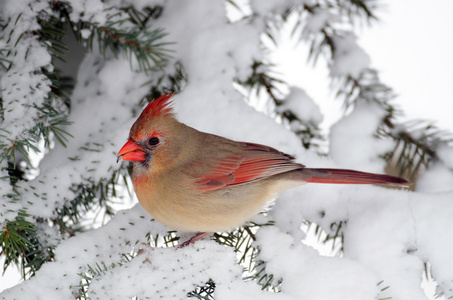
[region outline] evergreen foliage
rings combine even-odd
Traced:
[[[168,44],[159,42],[165,35],[162,29],[151,30],[146,26],[146,19],[156,15],[158,8],[145,10],[144,14],[131,7],[124,9],[109,8],[106,14],[107,20],[102,26],[98,22],[74,21],[70,18],[72,10],[70,3],[63,1],[48,1],[50,6],[37,13],[36,20],[40,29],[21,33],[18,39],[14,41],[15,28],[22,15],[18,15],[16,19],[0,20],[2,32],[1,39],[6,41],[0,49],[0,61],[4,72],[1,76],[9,76],[16,60],[27,59],[29,52],[25,52],[25,57],[20,57],[14,49],[21,40],[37,38],[40,44],[47,48],[53,62],[57,60],[65,61],[68,48],[62,41],[66,34],[65,27],[71,28],[78,41],[91,50],[96,43],[102,54],[112,53],[116,56],[123,55],[132,62],[137,61],[140,71],[149,72],[152,68],[162,69],[167,57]],[[55,141],[65,146],[72,135],[64,128],[71,125],[67,118],[71,108],[70,94],[73,86],[66,78],[61,78],[60,72],[50,64],[34,70],[33,74],[41,74],[42,82],[37,85],[48,85],[50,89],[39,104],[31,103],[38,113],[33,119],[36,125],[26,128],[14,137],[5,127],[0,129],[0,162],[7,162],[9,167],[4,169],[8,172],[13,193],[3,194],[11,202],[17,201],[21,196],[19,189],[15,187],[17,182],[27,180],[26,170],[32,168],[30,152],[38,153],[51,150]],[[1,235],[1,248],[6,257],[4,270],[13,263],[21,267],[24,278],[31,276],[46,262],[53,258],[53,249],[44,247],[36,236],[36,225],[24,216],[32,217],[25,210],[19,212],[14,220],[7,220]],[[111,176],[98,182],[89,181],[74,187],[75,198],[55,210],[56,217],[40,222],[51,222],[54,226],[58,225],[63,236],[73,236],[79,228],[80,218],[88,211],[96,207],[109,217],[115,213],[109,205],[115,195],[116,185],[121,175],[121,171],[114,171]],[[0,98],[1,117],[5,115],[4,100]],[[86,151],[97,151],[87,147]],[[40,145],[40,140],[44,142],[43,148]],[[8,207],[7,203],[3,203],[3,207]],[[72,160],[79,160],[76,156]]]

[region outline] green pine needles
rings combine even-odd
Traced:
[[[13,78],[21,75],[15,64],[21,61],[31,59],[33,49],[22,53],[15,50],[22,42],[35,41],[46,50],[52,60],[32,70],[22,70],[40,79],[37,85],[25,87],[32,96],[29,101],[22,104],[27,111],[32,111],[30,122],[23,122],[21,132],[12,132],[8,126],[0,128],[0,163],[7,164],[12,190],[9,194],[2,190],[4,201],[17,202],[21,197],[21,190],[14,188],[17,182],[27,180],[27,172],[33,164],[30,157],[30,152],[39,153],[52,148],[55,142],[65,147],[72,136],[67,129],[72,123],[67,119],[71,109],[70,95],[73,86],[61,77],[60,71],[53,66],[55,61],[64,61],[68,48],[64,41],[67,32],[66,28],[70,28],[79,42],[93,52],[95,45],[103,55],[122,55],[130,61],[132,67],[144,72],[156,69],[162,70],[171,51],[170,44],[161,42],[166,33],[161,29],[149,29],[148,20],[157,17],[158,8],[150,9],[140,12],[131,7],[122,10],[112,7],[105,11],[106,19],[104,24],[80,18],[73,20],[71,3],[64,1],[49,1],[48,6],[35,14],[36,18],[29,20],[39,25],[38,29],[31,30],[21,27],[22,14],[7,20],[0,20],[0,75]],[[8,220],[0,234],[0,250],[6,256],[4,270],[12,264],[20,265],[24,279],[32,275],[44,263],[52,259],[52,249],[43,250],[35,236],[36,228],[31,216],[25,211],[20,211],[13,220]],[[113,216],[114,210],[109,208],[107,200],[115,196],[115,185],[120,176],[118,172],[114,172],[111,178],[74,187],[75,198],[56,210],[56,218],[44,221],[50,222],[60,228],[61,234],[71,236],[80,228],[74,228],[82,214],[88,210],[103,207],[103,213]],[[0,98],[0,122],[8,121],[10,103],[19,103],[19,99]],[[10,93],[2,86],[3,92]],[[18,85],[17,89],[24,88]]]

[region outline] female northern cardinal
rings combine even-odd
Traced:
[[[298,186],[307,182],[343,184],[377,184],[403,186],[408,184],[407,180],[395,177],[340,169],[312,169],[295,162],[293,157],[268,146],[243,142],[238,142],[214,135],[198,131],[177,121],[172,113],[170,98],[173,94],[166,94],[149,103],[131,128],[128,141],[118,153],[118,159],[133,161],[132,176],[136,194],[141,205],[158,221],[175,230],[201,232],[189,241],[190,243],[212,232],[227,231],[242,225],[262,210],[269,200],[274,199],[278,192]]]

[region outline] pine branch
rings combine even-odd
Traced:
[[[137,111],[134,111],[134,114],[138,115],[142,108],[146,105],[152,100],[157,98],[163,94],[173,93],[178,93],[182,91],[185,87],[187,85],[188,77],[183,65],[179,62],[175,62],[173,68],[174,69],[172,73],[168,72],[156,72],[151,80],[145,84],[150,86],[148,93],[142,98],[137,107]]]
[[[57,218],[50,220],[54,225],[58,225],[62,236],[73,236],[79,231],[84,231],[92,228],[92,224],[80,226],[80,222],[88,212],[98,210],[98,214],[102,213],[103,224],[117,212],[112,207],[112,200],[117,196],[116,191],[118,182],[124,178],[124,170],[120,170],[112,172],[112,177],[102,179],[96,183],[89,181],[89,183],[80,184],[74,191],[77,195],[73,200],[69,201],[61,207],[56,209]],[[24,211],[17,217],[16,221],[12,222],[7,221],[4,232],[0,234],[0,243],[2,252],[6,254],[6,262],[4,266],[4,270],[12,264],[20,264],[24,279],[28,275],[32,275],[46,262],[53,259],[53,247],[43,247],[40,240],[36,237],[34,225],[26,220],[24,216],[28,216]],[[20,201],[20,194],[10,194],[10,202],[16,202]],[[16,230],[19,225],[20,231]],[[47,220],[42,220],[42,222],[47,222]],[[14,230],[14,234],[10,233]]]
[[[112,9],[109,19],[104,26],[86,21],[72,22],[69,15],[71,8],[68,3],[60,1],[51,1],[52,8],[60,15],[42,11],[36,14],[40,29],[23,33],[16,42],[10,39],[14,29],[14,25],[21,19],[20,14],[15,20],[11,20],[5,25],[0,21],[1,30],[8,26],[10,38],[7,42],[16,44],[3,47],[0,39],[0,63],[7,73],[11,68],[13,62],[8,58],[15,56],[14,47],[28,38],[36,37],[52,56],[52,62],[59,60],[64,61],[64,57],[67,51],[67,47],[62,41],[65,35],[65,26],[70,26],[84,45],[93,45],[96,35],[101,53],[105,55],[108,48],[117,56],[120,52],[127,57],[131,63],[136,59],[141,70],[150,70],[156,67],[162,68],[162,64],[168,56],[165,47],[168,43],[159,43],[160,39],[165,36],[162,30],[148,30],[147,22],[161,13],[162,8],[147,9],[142,13],[132,9],[128,9],[129,14],[125,14],[120,10]],[[43,139],[45,148],[49,149],[54,139],[65,147],[71,136],[64,127],[71,125],[67,118],[71,105],[68,95],[72,89],[72,84],[59,76],[58,71],[46,66],[36,70],[33,74],[42,75],[50,90],[41,103],[32,103],[31,107],[37,112],[34,126],[25,130],[19,137],[15,137],[5,128],[0,129],[0,162],[7,160],[9,167],[7,171],[10,177],[10,181],[13,186],[20,180],[24,180],[23,172],[16,163],[23,159],[30,167],[31,163],[29,156],[30,151],[38,152],[42,150],[37,147],[39,140]],[[72,236],[79,230],[87,230],[82,227],[73,229],[89,211],[94,210],[99,217],[105,220],[111,217],[115,212],[110,202],[117,192],[115,186],[118,180],[118,173],[114,173],[112,178],[94,182],[88,181],[75,188],[76,197],[57,209],[57,218],[52,221],[54,226],[58,225],[62,234]],[[30,260],[28,251],[16,251],[11,253],[8,262],[16,263],[22,260],[24,268],[30,264],[29,269],[33,272],[39,268],[46,260]],[[33,251],[33,257],[43,257],[45,253],[52,253],[52,249],[43,249],[36,246]],[[34,233],[29,230],[24,235],[35,241]],[[5,112],[2,100],[0,106],[0,115],[2,120]],[[86,33],[92,31],[96,33],[86,37]],[[11,236],[10,230],[3,236]],[[7,251],[14,250],[8,246]],[[8,242],[5,247],[9,245],[15,245]],[[14,227],[15,223],[7,224]],[[17,194],[18,200],[21,195]]]
[[[0,71],[4,71],[8,70],[12,63],[12,61],[7,59],[6,58],[6,57],[8,53],[8,49],[4,46],[6,46],[3,35],[1,34],[0,35]],[[2,33],[7,25],[5,24],[3,19],[0,18],[0,34],[1,32]],[[1,103],[1,99],[0,97],[0,101]]]
[[[449,288],[443,288],[446,286],[441,286],[445,284],[446,283],[439,284],[434,276],[431,263],[427,262],[424,262],[424,278],[431,286],[431,284],[435,284],[435,290],[434,295],[428,295],[431,296],[433,300],[434,299],[442,298],[443,299],[453,299],[453,289]]]
[[[246,87],[249,91],[249,93],[255,92],[259,98],[263,90],[266,94],[270,102],[272,102],[276,109],[274,111],[278,120],[281,120],[285,124],[289,125],[300,139],[304,148],[320,151],[320,144],[324,139],[320,129],[317,125],[312,122],[300,119],[296,112],[287,109],[283,110],[278,108],[283,105],[284,105],[285,101],[280,90],[284,85],[284,81],[270,74],[269,70],[273,67],[262,62],[255,62],[252,66],[252,74],[244,81],[236,81],[241,85]]]
[[[244,266],[247,275],[243,280],[252,280],[259,284],[263,290],[268,290],[276,292],[279,291],[279,286],[283,279],[275,279],[274,275],[266,273],[266,262],[257,259],[259,253],[259,249],[253,245],[255,238],[254,233],[264,226],[271,226],[275,223],[271,222],[261,224],[252,222],[231,232],[221,233],[214,233],[214,240],[220,244],[232,247],[237,254],[238,259],[238,263]]]
[[[201,300],[211,300],[215,299],[213,295],[214,295],[215,290],[216,286],[215,282],[211,280],[208,280],[204,286],[200,286],[196,287],[194,291],[188,293],[187,297],[189,298],[193,298]]]
[[[376,70],[368,69],[361,73],[358,79],[348,76],[342,79],[338,79],[338,88],[337,96],[343,99],[346,109],[361,101],[365,101],[377,103],[387,111],[387,115],[383,118],[382,123],[377,132],[377,136],[384,138],[392,138],[395,142],[395,146],[392,152],[385,154],[384,158],[389,165],[395,165],[398,169],[398,176],[403,176],[414,182],[419,172],[424,168],[428,167],[430,162],[436,157],[436,149],[440,144],[450,142],[452,138],[451,134],[438,128],[426,121],[414,121],[403,124],[395,123],[395,116],[401,114],[398,108],[392,105],[391,101],[395,96],[392,89],[381,82],[380,81]]]
[[[342,15],[346,16],[352,24],[355,22],[355,19],[359,19],[359,21],[365,21],[369,25],[374,21],[378,21],[378,18],[375,12],[378,8],[378,4],[376,0],[336,0],[332,1],[328,1],[327,3],[303,4],[301,9],[311,14],[315,14],[318,9],[330,9],[338,11]]]
[[[267,65],[262,62],[255,61],[252,66],[252,73],[250,77],[245,81],[240,83],[247,86],[252,90],[256,91],[257,96],[259,96],[261,91],[263,88],[271,99],[273,101],[276,103],[281,101],[276,94],[279,92],[277,86],[284,83],[283,81],[271,75],[267,72],[272,65]]]
[[[348,75],[342,78],[335,78],[336,84],[338,86],[336,96],[342,99],[346,110],[360,101],[375,102],[381,106],[392,116],[399,111],[389,102],[396,97],[394,94],[392,89],[381,82],[378,76],[378,72],[373,69],[367,69],[360,73],[358,78]]]
[[[418,121],[408,122],[404,124],[395,124],[391,118],[387,116],[384,120],[379,132],[382,136],[391,137],[395,142],[395,146],[393,150],[384,157],[389,164],[394,165],[399,169],[399,176],[404,176],[414,181],[422,169],[428,167],[432,161],[437,159],[436,149],[441,145],[447,144],[453,141],[453,135],[445,130],[441,130],[431,123],[424,121]]]
[[[141,27],[139,28],[145,29],[146,28],[149,21],[154,19],[158,19],[161,15],[163,11],[163,7],[159,5],[157,5],[153,7],[145,7],[142,11],[138,11],[134,6],[130,6],[122,9],[123,10],[129,15],[130,19],[131,22],[139,26]]]
[[[378,7],[377,1],[373,0],[335,0],[338,7],[339,7],[343,14],[348,16],[352,22],[355,18],[360,18],[364,20],[368,23],[370,23],[373,21],[377,21],[378,19],[375,13]]]
[[[105,274],[110,270],[116,267],[117,265],[113,264],[109,267],[103,262],[98,262],[100,263],[96,263],[94,266],[88,265],[87,264],[88,270],[86,273],[81,273],[78,275],[82,278],[81,279],[79,286],[77,286],[79,289],[79,294],[76,298],[76,299],[85,300],[91,299],[88,295],[89,289],[90,284],[95,277],[99,277]],[[122,266],[122,262],[121,261],[118,265],[118,266]],[[125,257],[124,255],[123,258]]]
[[[32,275],[38,270],[40,265],[36,263],[39,258],[35,255],[37,254],[36,250],[38,247],[37,241],[33,238],[35,230],[35,225],[25,219],[30,216],[23,210],[18,213],[18,215],[14,221],[7,221],[6,223],[0,232],[0,250],[5,256],[5,262],[3,266],[4,272],[12,264],[19,266],[23,278],[26,278],[27,274]]]
[[[343,252],[344,236],[344,228],[347,223],[347,220],[343,220],[332,222],[328,228],[326,229],[320,225],[314,222],[306,220],[303,224],[307,226],[302,229],[307,235],[314,234],[317,238],[318,242],[325,244],[331,243],[331,255],[337,255]],[[325,212],[321,212],[321,217],[325,216]]]
[[[393,90],[380,81],[377,70],[371,69],[364,69],[357,78],[351,75],[338,76],[334,77],[332,86],[336,89],[336,96],[343,100],[345,111],[359,102],[364,101],[378,103],[388,114],[383,118],[382,123],[376,134],[382,138],[392,138],[395,142],[395,149],[383,157],[389,165],[394,164],[399,170],[399,175],[414,180],[422,168],[426,168],[435,157],[435,150],[437,145],[451,141],[451,135],[444,131],[437,129],[432,124],[420,125],[427,122],[418,121],[401,124],[394,123],[395,116],[402,113],[391,103],[395,96]],[[330,24],[326,24],[322,30],[311,38],[310,57],[315,63],[321,53],[328,55],[328,60],[333,61],[336,48],[335,38],[339,33]],[[347,5],[352,5],[364,12],[371,19],[374,15],[367,1],[352,1]],[[312,14],[316,12],[316,8],[305,6],[306,11]]]
[[[266,263],[265,261],[257,260],[256,262],[255,269],[255,273],[251,276],[245,279],[251,279],[255,281],[260,285],[262,290],[276,292],[280,292],[281,284],[284,280],[282,278],[276,279],[273,274],[268,274],[266,271]],[[258,254],[257,252],[256,255]]]
[[[419,172],[424,168],[428,167],[430,162],[436,158],[436,148],[441,144],[447,143],[453,140],[452,135],[445,130],[441,130],[429,122],[423,121],[414,121],[401,124],[395,123],[395,116],[401,114],[398,108],[392,105],[391,101],[395,96],[392,89],[381,82],[379,78],[376,70],[368,69],[361,73],[358,79],[348,76],[338,80],[338,88],[337,96],[343,99],[346,109],[361,101],[365,101],[377,103],[387,111],[387,115],[383,118],[382,123],[376,134],[382,138],[392,138],[395,142],[395,146],[393,151],[383,156],[389,165],[395,165],[398,169],[398,175],[403,176],[414,182]]]
[[[40,268],[46,262],[51,261],[54,257],[53,249],[43,245],[36,235],[37,229],[37,225],[29,221],[31,217],[29,213],[24,209],[20,209],[14,221],[8,220],[3,224],[4,226],[0,232],[0,251],[5,257],[5,262],[3,266],[4,273],[10,265],[15,265],[19,267],[23,280],[32,277]],[[14,193],[7,195],[9,201],[15,203],[20,201],[20,194]],[[37,222],[45,222],[41,219],[37,219]]]
[[[23,137],[15,137],[11,138],[10,131],[3,129],[0,130],[0,137],[3,137],[0,141],[0,163],[4,160],[13,162],[14,166],[19,156],[16,154],[20,154],[20,158],[24,160],[30,167],[31,163],[29,156],[30,150],[38,153],[42,151],[36,146],[41,138],[45,141],[45,147],[49,149],[53,137],[65,147],[69,137],[73,137],[62,127],[72,124],[67,121],[67,113],[56,108],[55,102],[59,102],[60,99],[52,93],[49,93],[48,97],[44,99],[44,103],[40,106],[33,105],[38,113],[36,125],[22,134]]]
[[[117,187],[124,179],[126,175],[123,169],[119,169],[112,172],[110,178],[103,178],[97,182],[89,180],[71,188],[76,196],[72,200],[68,201],[62,206],[56,209],[56,217],[54,222],[58,224],[62,232],[65,232],[72,236],[78,232],[90,230],[98,218],[104,224],[113,217],[116,211],[113,207],[113,200],[117,195]],[[91,223],[87,223],[81,227],[82,221],[89,212],[93,213],[96,217],[91,219]]]
[[[128,57],[134,54],[139,60],[143,59],[143,61],[140,65],[141,70],[151,70],[151,65],[148,59],[151,59],[158,67],[162,68],[161,64],[163,61],[162,57],[164,54],[164,49],[157,48],[166,44],[153,44],[154,40],[160,39],[165,36],[161,30],[153,31],[148,37],[147,43],[140,43],[139,37],[142,33],[141,30],[134,29],[128,32],[122,32],[113,27],[97,27],[98,35],[106,42],[105,46],[100,47],[100,52],[105,54],[105,50],[109,49],[117,55],[117,46],[121,47],[125,52],[124,56]]]
[[[390,286],[386,285],[382,286],[384,282],[384,280],[383,280],[379,282],[378,281],[377,285],[379,289],[380,289],[378,293],[380,294],[390,288]],[[384,298],[378,298],[378,300],[389,300],[393,298],[391,297],[386,297]],[[377,296],[379,297],[379,295]]]
[[[63,38],[65,37],[65,33],[64,22],[52,15],[47,14],[46,12],[42,12],[38,18],[38,24],[42,27],[37,31],[32,33],[38,35],[40,41],[45,45],[46,45],[49,52],[54,60],[59,60],[65,63],[64,57],[68,50],[67,46],[62,42]],[[48,73],[51,74],[51,72]]]
[[[61,1],[54,1],[53,6],[54,10],[58,11],[62,17],[64,16],[78,41],[92,51],[95,41],[99,42],[98,43],[99,50],[105,57],[107,49],[112,52],[117,58],[120,53],[132,63],[132,58],[136,58],[140,71],[148,72],[153,70],[155,67],[162,69],[171,51],[165,48],[173,43],[158,42],[167,35],[162,29],[149,30],[149,26],[145,26],[150,18],[158,17],[161,13],[162,8],[149,8],[145,10],[146,14],[139,12],[131,7],[124,9],[130,14],[125,14],[118,10],[112,8],[105,25],[100,25],[96,23],[86,21],[72,22],[70,16],[72,9],[69,4]]]
[[[12,63],[12,61],[5,58],[5,53],[9,50],[0,48],[0,65],[4,70],[8,70],[10,67]]]
[[[318,154],[322,154],[320,147],[321,142],[325,140],[325,138],[317,124],[310,121],[301,120],[293,111],[289,110],[285,110],[281,112],[283,119],[287,120],[291,124],[297,124],[295,127],[298,129],[293,129],[297,136],[301,139],[302,145],[305,149],[310,149],[314,150],[318,152]],[[283,101],[280,105],[284,104]]]
[[[42,103],[22,104],[32,106],[37,113],[35,126],[24,130],[21,136],[11,136],[9,130],[3,129],[1,135],[3,138],[0,144],[0,161],[7,160],[15,164],[18,158],[16,154],[19,153],[21,157],[30,166],[29,151],[40,152],[36,145],[41,138],[45,139],[47,149],[52,138],[51,134],[60,142],[64,145],[70,135],[61,127],[68,125],[67,119],[67,112],[59,103],[61,99],[52,92],[59,90],[58,83],[53,72],[49,71],[47,66],[33,71],[36,78],[44,78],[44,80],[35,86],[29,86],[30,92],[32,94],[40,90],[42,86],[50,85],[51,91],[44,98]],[[39,41],[47,48],[49,52],[54,58],[59,59],[64,52],[65,48],[61,41],[64,35],[61,23],[54,17],[42,12],[38,18],[38,22],[42,27],[38,30],[28,32],[29,37],[23,32],[13,46],[17,46],[20,41],[33,36],[37,36]],[[11,69],[13,62],[12,62],[16,52],[11,51],[11,45],[9,45],[10,49],[6,52],[7,57],[11,57],[11,63],[7,69],[7,73]],[[14,26],[11,20],[3,28]],[[14,23],[19,22],[20,16],[18,16]],[[10,40],[14,29],[9,32]],[[3,115],[5,112],[2,104],[1,110]]]
[[[16,168],[16,163],[19,158],[23,158],[29,166],[31,163],[29,157],[29,151],[32,150],[38,153],[40,150],[35,146],[39,139],[39,136],[38,136],[32,132],[26,137],[29,139],[23,138],[15,140],[10,138],[10,132],[4,129],[0,129],[0,137],[2,138],[0,141],[0,163],[4,160],[11,162],[13,164],[13,168]]]

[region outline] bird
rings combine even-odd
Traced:
[[[131,127],[127,141],[118,153],[117,160],[131,161],[132,167],[132,181],[138,200],[145,210],[157,221],[174,230],[198,233],[180,246],[186,246],[212,233],[229,231],[241,226],[263,210],[281,191],[309,183],[352,184],[374,184],[390,186],[408,186],[408,181],[398,177],[342,169],[306,168],[303,164],[296,162],[294,157],[271,147],[254,143],[236,141],[219,136],[199,131],[178,121],[172,107],[172,93],[162,95],[148,104]]]

